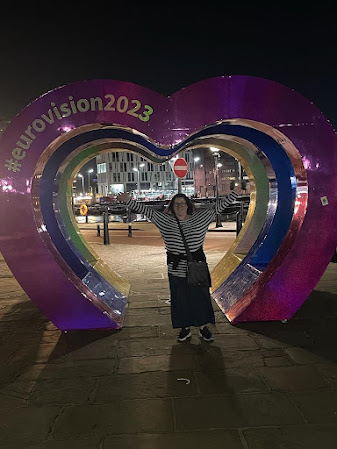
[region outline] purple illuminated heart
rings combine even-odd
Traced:
[[[33,208],[39,204],[39,198],[32,198],[31,191],[32,181],[42,155],[50,155],[66,137],[83,134],[94,125],[113,124],[141,133],[154,144],[153,153],[168,158],[175,152],[175,147],[195,132],[219,121],[234,119],[251,120],[268,125],[281,132],[292,142],[299,152],[306,170],[309,193],[306,212],[293,240],[289,238],[272,260],[275,269],[251,287],[226,315],[233,321],[279,319],[290,318],[306,299],[322,275],[334,251],[337,230],[334,224],[334,213],[337,203],[337,191],[336,136],[330,124],[310,101],[288,88],[268,80],[243,76],[210,78],[188,87],[167,98],[140,86],[120,81],[98,80],[71,84],[47,93],[25,108],[13,121],[1,139],[0,166],[0,205],[3,218],[0,223],[0,250],[21,286],[49,319],[61,329],[74,329],[120,327],[123,320],[114,320],[95,304],[93,292],[76,277],[67,263],[48,249],[42,237],[48,230],[35,223]]]

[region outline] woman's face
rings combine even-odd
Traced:
[[[180,197],[179,197],[174,200],[173,209],[175,213],[175,214],[179,220],[183,220],[187,218],[187,211],[188,207],[186,202],[184,198]]]

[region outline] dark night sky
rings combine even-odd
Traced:
[[[164,95],[169,95],[183,87],[206,78],[223,75],[252,75],[277,81],[303,94],[316,104],[337,128],[337,79],[335,10],[327,7],[306,6],[306,10],[283,5],[265,8],[239,5],[218,7],[215,2],[205,2],[196,10],[182,10],[172,4],[162,4],[162,9],[151,18],[150,9],[135,11],[130,7],[111,7],[107,12],[101,3],[99,12],[91,3],[88,15],[74,11],[63,10],[59,12],[41,11],[40,18],[34,20],[21,11],[19,17],[2,15],[0,31],[1,52],[0,59],[0,115],[12,117],[33,100],[49,90],[74,81],[99,78],[129,81],[151,88]]]

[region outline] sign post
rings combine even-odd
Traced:
[[[182,193],[182,186],[181,179],[185,177],[187,173],[188,169],[188,166],[186,161],[182,158],[178,158],[175,162],[173,166],[173,170],[175,174],[178,178],[178,193]]]
[[[188,166],[186,161],[182,158],[178,158],[175,162],[173,168],[173,170],[175,174],[178,178],[184,178],[186,175],[188,170]]]

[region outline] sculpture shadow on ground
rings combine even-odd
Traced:
[[[279,347],[296,347],[301,348],[323,359],[317,361],[325,362],[323,361],[337,362],[337,295],[330,292],[325,292],[314,290],[302,306],[293,317],[293,318],[286,322],[273,321],[263,322],[237,323],[235,327],[253,332],[261,345],[266,348]]]

